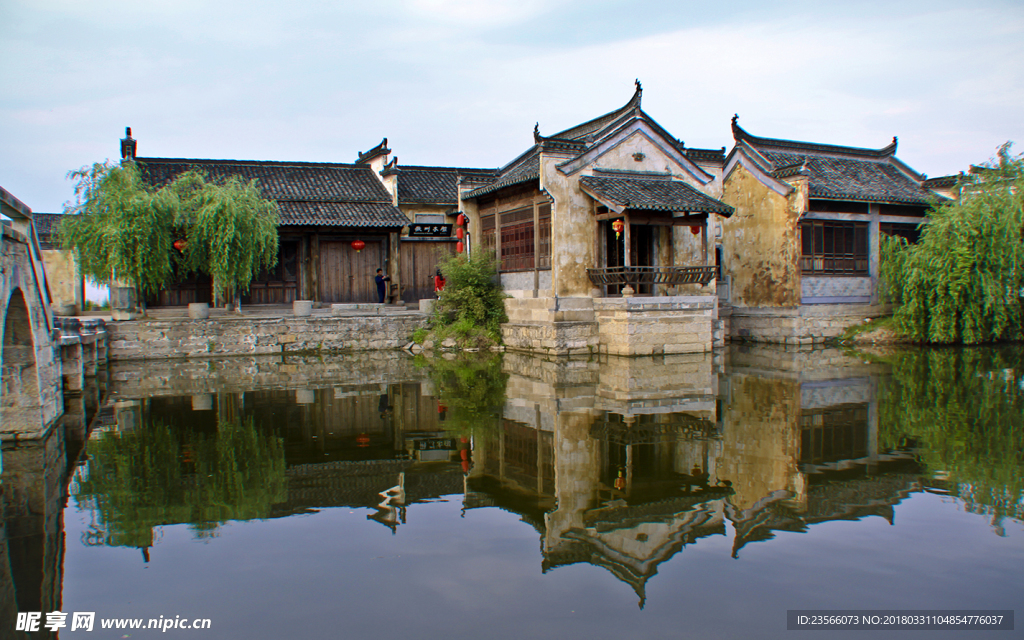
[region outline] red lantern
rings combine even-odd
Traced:
[[[690,231],[693,235],[697,235],[701,233],[701,231],[702,227],[698,225],[693,225],[691,226],[690,227]]]
[[[624,228],[624,224],[622,220],[616,220],[612,223],[612,227],[616,234],[616,238],[619,238]]]
[[[456,249],[457,253],[463,253],[464,249],[464,245],[462,241],[458,241],[456,244]]]
[[[365,242],[360,240],[356,240],[351,243],[351,247],[358,253],[365,247]]]
[[[187,245],[186,241],[179,239],[173,243],[173,247],[180,252],[183,252]]]
[[[466,217],[464,214],[460,213],[457,218],[457,225],[460,226],[464,226],[466,223]]]
[[[357,445],[359,447],[368,447],[370,443],[370,437],[366,434],[359,434],[356,439]]]
[[[462,227],[458,227],[457,229],[456,227],[456,237],[460,240],[464,239],[465,232],[463,228]]]

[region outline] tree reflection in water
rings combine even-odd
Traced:
[[[85,544],[147,548],[154,544],[154,528],[171,523],[189,523],[197,538],[215,536],[219,525],[226,521],[267,518],[272,504],[286,500],[285,459],[281,438],[258,432],[251,419],[220,419],[213,434],[173,428],[154,419],[131,431],[106,433],[88,443],[89,463],[74,479],[71,492],[80,506],[93,511],[94,521],[86,536]]]
[[[996,348],[958,348],[900,351],[880,358],[892,367],[892,378],[882,387],[879,401],[880,443],[891,448],[917,445],[919,461],[933,480],[933,490],[945,490],[961,499],[968,511],[990,515],[996,531],[1001,533],[1000,521],[1005,516],[1024,520],[1024,428],[1021,423],[1024,412],[1024,347],[1014,345]]]

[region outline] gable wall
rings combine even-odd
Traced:
[[[584,296],[601,295],[590,282],[585,269],[597,266],[599,234],[598,224],[594,219],[595,202],[580,190],[578,183],[581,176],[594,174],[593,168],[649,172],[670,172],[675,180],[682,181],[715,198],[721,195],[720,179],[703,185],[640,131],[635,131],[608,148],[583,170],[567,176],[556,167],[566,161],[564,157],[543,154],[541,160],[541,185],[554,199],[552,210],[552,243],[553,293],[559,296]],[[703,264],[702,237],[691,234],[688,228],[675,228],[659,232],[672,235],[672,250],[666,238],[659,242],[659,263],[666,265],[672,264],[684,266]],[[709,243],[714,236],[714,226],[708,232]],[[714,252],[709,248],[709,261]],[[636,154],[643,154],[638,160]]]
[[[737,209],[732,217],[723,221],[722,243],[724,270],[730,277],[731,303],[738,307],[794,307],[800,303],[801,281],[799,266],[800,247],[798,221],[806,201],[806,183],[798,183],[797,188],[788,198],[780,195],[763,184],[743,166],[737,166],[724,180],[722,200]]]

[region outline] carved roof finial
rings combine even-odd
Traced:
[[[641,83],[638,78],[636,79],[635,80],[636,92],[638,93],[642,93],[642,87]]]
[[[739,115],[734,113],[734,115],[731,120],[731,122],[734,126],[737,123]]]
[[[535,127],[533,132],[535,143],[537,143],[541,141],[542,137],[539,130],[539,122],[537,122],[536,124],[535,122]]]

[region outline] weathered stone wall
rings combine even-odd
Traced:
[[[546,297],[542,298],[509,298],[504,301],[509,321],[501,326],[503,341],[508,349],[544,354],[557,355],[588,354],[595,350],[598,344],[597,327],[594,315],[593,299],[587,297],[565,298]]]
[[[412,357],[401,351],[375,351],[353,354],[309,355],[287,354],[206,359],[179,359],[114,361],[109,366],[109,395],[112,400],[126,400],[165,396],[180,396],[259,391],[273,389],[309,389],[357,385],[421,382],[429,377],[426,369],[414,366]]]
[[[874,291],[871,277],[815,277],[803,276],[801,284],[802,298],[803,303],[814,303],[822,299],[843,298],[851,298],[860,303],[869,303]],[[833,302],[843,302],[837,300]]]
[[[427,323],[426,315],[409,313],[366,316],[332,317],[230,318],[186,321],[144,320],[111,323],[107,325],[109,336],[109,353],[112,360],[271,354],[311,351],[369,350],[401,348],[407,344],[413,331]]]
[[[737,307],[789,307],[799,303],[801,290],[801,275],[798,267],[800,252],[798,221],[803,209],[804,192],[799,188],[787,197],[779,194],[763,184],[743,166],[737,166],[725,179],[722,200],[737,209],[732,217],[722,221],[723,230],[722,245],[724,268],[730,279],[732,304]]]
[[[887,306],[866,304],[817,304],[785,309],[779,308],[731,308],[729,318],[731,340],[789,344],[808,344],[817,343],[840,336],[848,327],[862,323],[867,319],[885,315],[890,311]]]
[[[82,310],[84,302],[84,281],[78,270],[77,263],[72,252],[56,250],[42,250],[42,256],[46,271],[48,284],[53,306],[58,314],[75,314]]]
[[[712,350],[712,325],[717,305],[717,296],[673,296],[659,297],[608,298],[594,300],[594,310],[598,322],[601,352],[624,356],[703,352]]]

